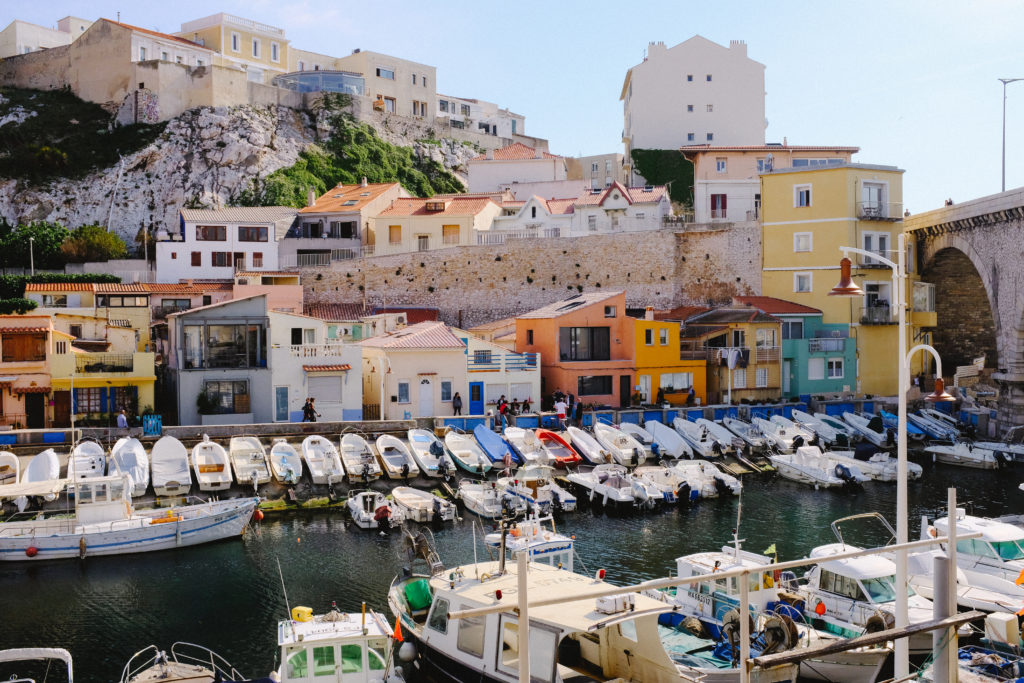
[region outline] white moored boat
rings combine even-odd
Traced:
[[[18,457],[12,453],[7,451],[0,451],[0,486],[11,485],[19,483],[20,477],[20,461]]]
[[[492,466],[491,460],[487,456],[472,436],[454,431],[448,431],[445,435],[445,444],[449,454],[458,466],[469,473],[480,476],[485,476]]]
[[[488,519],[497,519],[506,514],[520,515],[526,511],[526,503],[522,498],[512,495],[505,491],[503,487],[499,487],[497,482],[487,481],[480,482],[464,479],[459,483],[458,494],[467,509],[475,514]]]
[[[896,481],[898,465],[897,458],[886,451],[875,452],[866,459],[855,457],[854,451],[823,451],[821,456],[834,464],[840,464],[857,467],[862,473],[873,480],[889,482]],[[923,468],[919,464],[912,462],[907,462],[907,474],[908,480],[917,480],[923,475]]]
[[[724,427],[744,441],[749,447],[762,452],[769,444],[764,436],[757,427],[752,424],[739,419],[726,416],[721,420]]]
[[[769,421],[792,433],[802,437],[805,444],[809,444],[816,438],[816,434],[813,430],[803,426],[792,420],[781,415],[772,415]]]
[[[634,467],[643,464],[646,458],[644,447],[629,434],[613,426],[598,422],[594,427],[594,434],[597,439],[612,456],[615,462],[621,465]]]
[[[632,475],[636,478],[659,489],[667,502],[692,502],[700,498],[700,491],[692,489],[691,485],[665,464],[659,465],[644,465],[634,469]]]
[[[742,486],[740,481],[736,477],[724,472],[713,463],[701,460],[681,460],[672,464],[670,468],[676,475],[681,477],[690,484],[691,489],[699,488],[702,497],[717,497],[719,493],[726,492],[736,495],[740,493]]]
[[[592,465],[601,465],[612,462],[612,454],[591,434],[589,434],[578,427],[570,426],[564,432],[568,434],[573,446],[583,459]]]
[[[238,498],[201,504],[144,510],[133,509],[129,491],[133,485],[127,474],[67,481],[69,491],[74,491],[74,513],[70,515],[63,509],[54,517],[35,515],[28,521],[8,520],[0,528],[0,560],[10,561],[84,557],[94,555],[110,555],[168,549],[240,536],[259,502],[258,498]],[[52,484],[44,482],[25,495],[40,495],[53,490]],[[0,488],[0,495],[6,495],[4,488]]]
[[[59,477],[60,473],[59,459],[55,451],[51,448],[43,451],[32,457],[21,476],[20,484],[42,484],[48,482],[62,482]],[[45,502],[52,502],[57,499],[57,495],[64,487],[60,485],[43,495]],[[16,504],[19,512],[24,511],[29,502],[26,496],[21,495],[16,498]]]
[[[350,493],[346,504],[354,523],[362,529],[388,529],[400,526],[404,519],[403,513],[398,509],[391,506],[384,494],[378,491],[370,490],[357,491],[353,489]]]
[[[800,446],[794,453],[773,455],[769,457],[781,477],[820,488],[834,488],[861,483],[869,479],[855,465],[837,464],[821,456],[821,451],[815,446]]]
[[[442,477],[447,478],[455,474],[455,465],[451,458],[446,451],[442,442],[430,431],[423,429],[409,429],[408,433],[409,445],[414,459],[424,475],[432,477]]]
[[[203,491],[225,490],[231,486],[232,474],[229,460],[226,450],[218,443],[211,441],[208,435],[204,434],[203,439],[192,448],[192,463],[199,489]]]
[[[875,416],[869,419],[852,412],[843,412],[843,420],[866,440],[881,448],[887,448],[890,444],[890,432],[885,428],[882,416]],[[891,436],[891,441],[895,445],[896,433],[893,429]]]
[[[422,523],[428,523],[436,521],[455,521],[457,509],[454,505],[429,492],[406,486],[398,486],[391,491],[394,505],[402,511],[406,520]]]
[[[179,440],[171,436],[162,436],[154,445],[151,452],[152,466],[152,483],[155,494],[159,496],[174,496],[187,495],[191,489],[192,484],[187,450]]]
[[[302,476],[303,470],[301,457],[294,447],[283,438],[274,439],[269,456],[270,466],[274,479],[284,484],[293,485],[297,484]]]
[[[369,483],[380,478],[382,473],[380,466],[377,462],[370,444],[359,434],[347,433],[342,436],[340,443],[340,455],[349,483],[356,482]]]
[[[791,453],[798,447],[806,443],[802,434],[787,429],[778,424],[759,417],[753,417],[752,422],[765,437],[773,449],[781,453]]]
[[[695,455],[686,440],[674,429],[656,420],[646,420],[645,429],[651,433],[660,456],[664,458],[671,458],[675,459],[688,458],[692,459]]]
[[[655,457],[652,447],[656,441],[650,431],[634,423],[624,422],[619,424],[620,429],[635,439],[645,450],[645,455],[650,458]]]
[[[976,446],[966,442],[958,442],[954,444],[939,444],[928,446],[924,450],[932,455],[935,461],[946,464],[981,469],[995,469],[1007,465],[1012,461],[1004,454],[1000,452],[1001,457],[997,457],[996,452]]]
[[[706,426],[699,426],[695,423],[681,417],[676,417],[673,421],[674,428],[693,450],[694,454],[707,459],[718,457],[724,454],[729,444],[724,444],[709,431]]]
[[[384,472],[388,478],[404,480],[417,477],[420,471],[406,443],[391,434],[383,434],[375,440],[378,456]]]
[[[498,479],[499,484],[504,484],[507,491],[513,486],[517,494],[525,489],[538,507],[567,512],[575,510],[577,503],[576,498],[557,483],[554,477],[554,470],[551,466],[534,464],[522,466],[511,476]]]
[[[255,490],[258,485],[268,483],[271,477],[266,453],[263,445],[256,436],[236,436],[231,438],[229,446],[229,455],[236,482],[241,485],[252,485]]]
[[[100,476],[104,476],[106,469],[106,452],[102,445],[93,439],[85,439],[75,444],[69,457],[67,477],[71,479],[81,479]]]
[[[107,475],[122,473],[130,476],[133,486],[129,492],[131,496],[138,497],[144,495],[150,480],[150,465],[149,458],[143,446],[139,440],[133,437],[125,437],[117,440],[111,451],[107,466]]]
[[[503,431],[504,438],[516,453],[523,464],[548,464],[548,457],[540,441],[533,430],[516,427],[506,427]]]
[[[843,448],[850,446],[853,442],[852,436],[848,428],[844,426],[840,429],[834,421],[827,422],[817,416],[795,409],[792,411],[793,421],[799,426],[814,433],[822,444],[833,445]]]
[[[599,503],[604,505],[629,506],[637,505],[647,501],[647,495],[646,488],[637,485],[637,481],[629,475],[622,466],[613,464],[606,464],[597,466],[589,472],[572,472],[568,474],[568,480],[580,489],[580,493],[593,503]]]
[[[1024,585],[1020,582],[1024,573],[1024,529],[1007,522],[968,515],[960,507],[956,511],[956,533],[981,533],[982,537],[957,542],[956,560],[959,568],[965,575],[967,584],[1014,596],[1016,600],[1013,611],[1017,611],[1024,602]],[[949,531],[949,517],[937,518],[930,526],[923,527],[922,536],[947,536]]]
[[[745,443],[743,439],[739,437],[730,430],[717,422],[703,418],[700,418],[693,423],[699,428],[706,430],[711,437],[718,441],[721,446],[723,453],[729,453],[734,452],[738,449],[742,449]]]
[[[344,480],[344,472],[338,450],[330,440],[320,435],[312,435],[305,438],[301,445],[301,451],[312,480],[314,484],[334,484]]]
[[[813,415],[814,419],[818,420],[822,425],[833,430],[836,433],[837,441],[841,435],[845,435],[851,445],[863,440],[863,438],[857,431],[853,429],[839,416],[834,416],[821,412],[815,412]]]

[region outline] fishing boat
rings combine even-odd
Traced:
[[[550,516],[532,515],[524,519],[516,521],[507,529],[507,533],[497,532],[487,534],[484,539],[485,546],[490,550],[500,552],[502,536],[505,535],[505,551],[510,559],[514,559],[524,552],[531,563],[543,564],[570,572],[573,572],[574,545],[575,538],[556,531],[554,519]]]
[[[392,500],[395,506],[402,511],[405,519],[421,523],[426,523],[455,520],[457,511],[455,505],[429,492],[406,486],[397,486],[392,491]]]
[[[473,437],[453,430],[445,434],[445,444],[448,453],[457,466],[473,475],[485,476],[492,467],[491,461]]]
[[[554,468],[546,465],[533,464],[521,466],[512,476],[497,479],[500,484],[504,484],[509,491],[509,484],[513,483],[513,489],[517,494],[526,490],[539,507],[562,512],[570,512],[576,509],[577,503],[576,497],[559,485],[554,476]]]
[[[200,491],[211,491],[228,489],[231,485],[232,475],[229,458],[225,449],[220,444],[211,440],[205,433],[202,440],[192,448],[192,463]]]
[[[612,455],[598,441],[595,437],[582,429],[574,426],[569,426],[566,431],[576,451],[588,464],[597,465],[605,464],[612,461]]]
[[[401,439],[389,434],[383,434],[377,438],[375,443],[380,465],[388,478],[406,480],[417,477],[420,472],[419,468],[408,447]]]
[[[549,466],[564,468],[579,464],[582,460],[581,456],[576,452],[562,434],[546,429],[537,429],[535,434],[545,452]]]
[[[344,478],[344,471],[338,450],[330,440],[320,435],[312,435],[305,438],[301,445],[301,453],[314,484],[325,484],[329,485],[341,482]]]
[[[915,441],[923,441],[928,436],[926,432],[918,427],[908,420],[906,427],[906,432],[910,440]],[[892,429],[898,430],[899,426],[899,420],[897,415],[881,409],[878,414],[882,417],[884,427]],[[870,419],[871,416],[865,416]]]
[[[897,431],[885,428],[881,416],[875,416],[869,419],[852,412],[843,412],[843,420],[866,440],[881,448],[885,448],[895,445]]]
[[[860,484],[870,479],[855,465],[836,464],[822,457],[820,449],[816,446],[800,446],[794,453],[770,455],[772,463],[783,478],[821,488],[837,488]]]
[[[969,585],[1015,596],[1016,600],[1013,611],[1017,611],[1024,600],[1024,585],[1017,582],[1024,573],[1024,529],[1006,522],[967,515],[961,507],[956,512],[956,532],[966,534],[976,532],[982,533],[980,538],[958,541],[956,545],[956,559],[958,567],[964,574]],[[922,538],[949,535],[949,517],[936,518],[929,526],[926,519],[922,520]]]
[[[623,466],[615,464],[601,464],[586,472],[580,471],[568,473],[567,480],[579,489],[578,494],[593,503],[598,503],[606,506],[631,507],[649,503],[647,488],[636,479],[630,476]]]
[[[968,442],[958,442],[953,444],[936,444],[925,447],[923,451],[932,454],[934,461],[949,465],[982,469],[996,469],[1008,465],[1012,460],[1004,453],[1000,452],[997,457],[997,452],[978,447]]]
[[[222,657],[208,648],[190,643],[178,641],[174,643],[169,651],[161,650],[155,645],[151,645],[135,653],[126,664],[122,672],[120,683],[156,683],[160,681],[187,683],[218,683],[222,681],[240,681],[249,679],[241,674]]]
[[[392,507],[384,494],[378,491],[370,490],[352,490],[345,504],[353,521],[359,527],[365,529],[390,529],[401,525],[404,520],[402,512],[396,508]]]
[[[274,479],[284,484],[295,485],[300,481],[303,471],[301,457],[296,449],[283,438],[273,440],[269,456],[270,467]]]
[[[796,422],[782,415],[771,415],[769,421],[781,427],[785,430],[793,434],[803,437],[803,443],[808,444],[812,442],[816,437],[816,433],[811,429],[803,427]]]
[[[52,482],[61,482],[59,458],[53,449],[46,449],[31,458],[20,478],[20,484],[30,484]],[[47,502],[56,501],[57,495],[64,485],[58,485],[57,487],[40,496]],[[19,512],[24,511],[28,504],[28,498],[24,496],[18,496],[15,501]]]
[[[510,426],[504,428],[503,433],[505,439],[519,459],[522,464],[532,463],[539,464],[549,464],[547,455],[533,430],[524,428]]]
[[[522,498],[508,494],[503,487],[499,487],[497,482],[480,482],[464,479],[459,484],[457,495],[463,502],[467,510],[486,519],[498,519],[505,515],[518,515],[526,512],[526,503]]]
[[[111,451],[107,466],[107,474],[111,475],[120,473],[129,474],[133,485],[130,495],[138,497],[144,494],[149,485],[150,475],[150,465],[149,458],[143,446],[139,440],[133,437],[125,437],[117,440]]]
[[[179,440],[172,436],[167,435],[160,438],[154,445],[151,452],[152,464],[152,482],[154,493],[159,496],[177,496],[186,495],[190,492],[192,483],[187,449]]]
[[[599,443],[611,454],[614,461],[621,465],[634,467],[644,464],[646,457],[644,447],[629,434],[613,426],[598,422],[594,427],[594,434]]]
[[[73,479],[82,479],[91,477],[104,476],[106,469],[106,451],[100,443],[92,439],[84,439],[74,445],[69,456],[67,477]]]
[[[650,432],[661,457],[677,459],[694,457],[693,451],[683,437],[674,429],[656,420],[645,420],[645,429]]]
[[[450,456],[446,451],[442,442],[430,431],[423,429],[409,429],[408,434],[409,445],[413,456],[421,472],[426,476],[447,478],[455,473],[455,466]]]
[[[644,448],[645,454],[648,458],[656,458],[654,438],[650,431],[634,423],[628,422],[619,423],[619,429],[632,437]]]
[[[670,469],[690,484],[691,488],[699,487],[702,497],[716,497],[721,493],[728,493],[739,496],[742,486],[739,479],[721,470],[713,463],[701,460],[681,460],[671,464]]]
[[[691,487],[690,483],[683,477],[665,464],[660,465],[643,465],[633,470],[632,475],[640,480],[656,487],[661,491],[667,502],[678,502],[683,503],[697,501],[700,497],[700,490]]]
[[[721,457],[729,444],[723,444],[705,427],[698,426],[696,423],[677,416],[673,421],[674,428],[692,449],[694,454],[707,459]]]
[[[302,606],[291,608],[290,618],[279,621],[277,627],[277,638],[280,667],[268,679],[277,683],[308,683],[311,679],[321,683],[399,683],[405,679],[401,672],[396,642],[401,642],[385,619],[370,608],[360,613],[342,613],[332,604],[331,610],[323,614],[314,614],[312,609]],[[224,677],[220,680],[244,680]]]
[[[778,424],[759,417],[753,417],[752,422],[764,436],[774,450],[780,453],[792,453],[796,448],[805,443],[805,439],[802,433],[798,433],[787,429]]]
[[[0,486],[18,484],[20,477],[20,461],[18,457],[12,453],[7,451],[0,451]]]
[[[266,452],[263,445],[256,436],[235,436],[230,439],[228,452],[236,482],[241,485],[252,485],[255,490],[258,485],[268,483],[271,478]]]
[[[837,445],[842,445],[840,440],[843,435],[845,435],[850,446],[863,440],[863,438],[857,431],[852,429],[840,416],[834,416],[821,412],[815,412],[812,417],[819,422],[823,427],[827,427],[835,432]],[[797,411],[793,411],[795,416]]]
[[[370,444],[360,435],[352,432],[342,435],[340,442],[340,457],[349,483],[358,481],[367,484],[380,478],[382,471],[380,466],[377,462]]]
[[[44,513],[33,513],[30,519],[21,520],[16,516],[0,525],[0,560],[17,561],[123,554],[176,548],[240,536],[259,502],[258,498],[240,498],[189,505],[137,510],[131,504],[131,491],[134,485],[127,474],[65,481],[74,499],[73,514],[62,509],[51,516]],[[52,482],[41,482],[25,495],[42,495],[53,490]],[[8,495],[3,486],[0,496]],[[25,483],[17,488],[34,486]]]
[[[914,425],[923,431],[932,439],[953,442],[958,441],[960,436],[959,430],[951,427],[944,423],[938,422],[922,414],[908,413],[907,417],[909,423]]]
[[[757,427],[752,424],[739,419],[726,416],[722,420],[722,425],[741,439],[751,448],[761,451],[767,448],[768,442],[764,436]]]
[[[479,424],[473,430],[473,434],[479,445],[484,452],[493,464],[504,464],[506,455],[510,457],[515,464],[522,464],[521,459],[512,447],[499,435],[482,424]]]

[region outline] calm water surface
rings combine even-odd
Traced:
[[[380,536],[348,524],[338,511],[270,517],[263,522],[259,533],[217,544],[149,554],[27,564],[0,564],[0,648],[55,645],[72,651],[77,681],[117,681],[129,656],[151,643],[167,649],[178,639],[213,648],[247,676],[265,676],[276,664],[276,622],[288,614],[276,563],[280,559],[290,605],[306,605],[321,613],[335,600],[343,610],[357,611],[363,599],[376,610],[386,612],[386,589],[402,565],[400,535]],[[716,548],[731,540],[739,500],[732,496],[654,515],[613,517],[584,510],[562,518],[558,530],[576,535],[579,561],[590,573],[603,566],[615,584],[667,576],[679,555]],[[834,540],[828,523],[842,516],[875,509],[895,521],[895,485],[870,482],[858,493],[818,491],[769,476],[745,478],[740,535],[749,550],[760,552],[775,542],[781,560],[803,557],[813,546]],[[1024,512],[1024,493],[1017,488],[1024,477],[1024,468],[990,472],[926,464],[923,480],[910,483],[910,537],[918,537],[921,516],[944,512],[947,487],[958,486],[958,500],[974,513],[987,516]],[[448,566],[474,560],[470,514],[461,522],[435,533],[439,552]],[[851,533],[853,542],[883,541]],[[478,548],[480,560],[487,559],[481,544]],[[0,667],[0,678],[7,679],[8,670]]]

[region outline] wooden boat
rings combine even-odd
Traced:
[[[693,458],[694,454],[688,443],[675,429],[656,420],[646,420],[645,429],[650,432],[661,457],[666,458]]]
[[[228,451],[236,482],[241,485],[251,485],[255,488],[261,484],[268,483],[271,478],[266,452],[263,445],[256,436],[236,436],[231,438]]]
[[[391,491],[394,505],[402,511],[405,519],[421,523],[428,523],[436,521],[455,521],[457,511],[455,505],[429,492],[406,486],[398,486]]]
[[[457,495],[463,502],[467,510],[486,519],[497,519],[506,514],[519,515],[526,512],[526,502],[520,498],[510,495],[498,486],[497,482],[489,481],[481,482],[465,479],[459,483]]]
[[[727,417],[722,418],[722,425],[732,433],[738,437],[749,447],[761,451],[767,448],[768,442],[766,438],[756,426],[752,424],[736,418]]]
[[[869,419],[852,412],[843,412],[843,420],[866,440],[881,448],[885,448],[895,444],[897,431],[886,429],[880,415]]]
[[[450,456],[458,467],[473,475],[485,476],[492,466],[490,459],[472,436],[454,431],[450,431],[445,434],[445,445]]]
[[[946,464],[981,469],[995,469],[1008,465],[1012,460],[1004,453],[993,451],[978,447],[966,442],[959,442],[954,444],[939,444],[928,446],[923,450],[932,454],[934,461]]]
[[[644,447],[630,435],[613,426],[598,422],[594,427],[594,434],[599,443],[611,454],[614,461],[621,465],[634,467],[644,464],[646,457]]]
[[[293,485],[297,484],[301,478],[303,473],[302,458],[293,446],[284,439],[279,438],[273,441],[269,457],[270,466],[274,479],[284,484]]]
[[[367,484],[380,478],[382,471],[380,466],[377,462],[370,444],[361,435],[353,433],[347,433],[342,436],[340,443],[340,456],[349,482],[363,482]]]
[[[389,434],[382,434],[375,441],[379,462],[387,478],[404,480],[419,476],[420,470],[407,445],[401,439]]]
[[[364,529],[390,529],[401,525],[404,520],[404,516],[400,510],[392,507],[383,493],[372,490],[363,490],[359,491],[351,491],[347,500],[346,505],[355,524]]]
[[[581,463],[582,458],[562,435],[557,432],[545,429],[537,429],[535,434],[547,456],[549,466],[564,468]]]
[[[204,434],[203,440],[195,445],[192,450],[192,464],[200,491],[212,491],[228,489],[231,485],[232,475],[229,458],[225,449],[218,443],[211,441],[208,435]]]
[[[595,437],[582,429],[574,426],[569,426],[566,430],[578,454],[590,464],[597,465],[606,464],[612,462],[612,455],[599,443]]]
[[[518,457],[521,464],[548,464],[547,455],[533,430],[516,427],[506,427],[503,431],[504,437]]]
[[[455,466],[450,456],[446,451],[442,442],[430,431],[423,429],[409,429],[408,433],[409,445],[412,455],[423,474],[432,477],[442,477],[447,478],[455,474]]]
[[[20,461],[18,457],[12,453],[7,451],[0,451],[0,486],[18,484],[20,479]]]
[[[794,453],[770,455],[772,463],[783,478],[821,488],[839,488],[862,483],[869,480],[855,465],[837,464],[821,457],[821,451],[815,446],[800,446]]]
[[[39,453],[31,458],[20,478],[19,484],[41,484],[47,482],[61,482],[59,475],[60,471],[59,459],[55,451],[51,447]],[[63,488],[63,484],[54,486],[55,490],[49,491],[42,496],[46,502],[52,502],[57,499],[57,493]],[[18,496],[15,502],[20,513],[28,506],[28,499],[24,496]]]
[[[111,475],[121,473],[128,474],[131,478],[133,485],[130,495],[137,497],[144,494],[149,485],[150,475],[150,465],[149,458],[143,446],[139,440],[133,437],[119,438],[111,450],[111,455],[107,465],[107,474]]]
[[[689,445],[695,454],[707,459],[721,457],[729,447],[729,443],[724,443],[707,429],[707,425],[699,426],[695,423],[677,416],[672,422],[675,429]]]
[[[75,444],[69,456],[67,477],[73,479],[81,479],[100,476],[104,476],[106,469],[106,451],[100,443],[92,439],[85,439]]]
[[[510,456],[514,464],[522,464],[521,458],[509,444],[499,435],[481,424],[476,426],[473,431],[473,435],[483,451],[494,465],[504,465],[506,455]]]
[[[314,484],[332,484],[341,482],[344,478],[344,471],[338,450],[330,440],[320,435],[312,435],[305,438],[301,445],[301,452]]]
[[[188,451],[180,441],[174,437],[168,435],[160,438],[154,445],[151,452],[152,466],[152,481],[154,493],[159,496],[179,496],[186,495],[190,492],[192,483],[189,464]]]

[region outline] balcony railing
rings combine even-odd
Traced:
[[[857,204],[858,217],[862,220],[895,221],[903,220],[903,203],[872,201],[864,201]]]
[[[781,347],[775,346],[758,346],[755,351],[755,362],[759,363],[766,362],[778,362],[781,357]]]
[[[813,353],[816,352],[843,352],[848,338],[813,338],[808,340],[808,351]]]
[[[171,314],[189,310],[191,309],[191,305],[160,305],[152,307],[153,315],[154,318],[162,319]]]
[[[727,219],[727,209],[711,209],[711,220]]]
[[[293,345],[289,346],[289,355],[292,357],[307,358],[316,358],[339,357],[343,355],[347,345],[338,343],[329,343],[325,344],[311,344]]]
[[[293,269],[307,267],[328,267],[332,261],[343,261],[355,259],[366,256],[372,256],[374,252],[374,245],[362,245],[349,248],[331,249],[330,253],[282,255],[279,259],[279,268],[284,269]]]
[[[85,374],[92,373],[130,373],[134,371],[133,354],[120,354],[99,353],[95,354],[76,354],[76,372]]]
[[[540,356],[536,353],[493,353],[488,356],[468,356],[467,361],[467,370],[481,372],[487,371],[494,372],[503,372],[530,371],[539,367]]]
[[[886,324],[894,324],[891,311],[889,305],[875,305],[862,308],[861,315],[861,324],[879,325]]]

